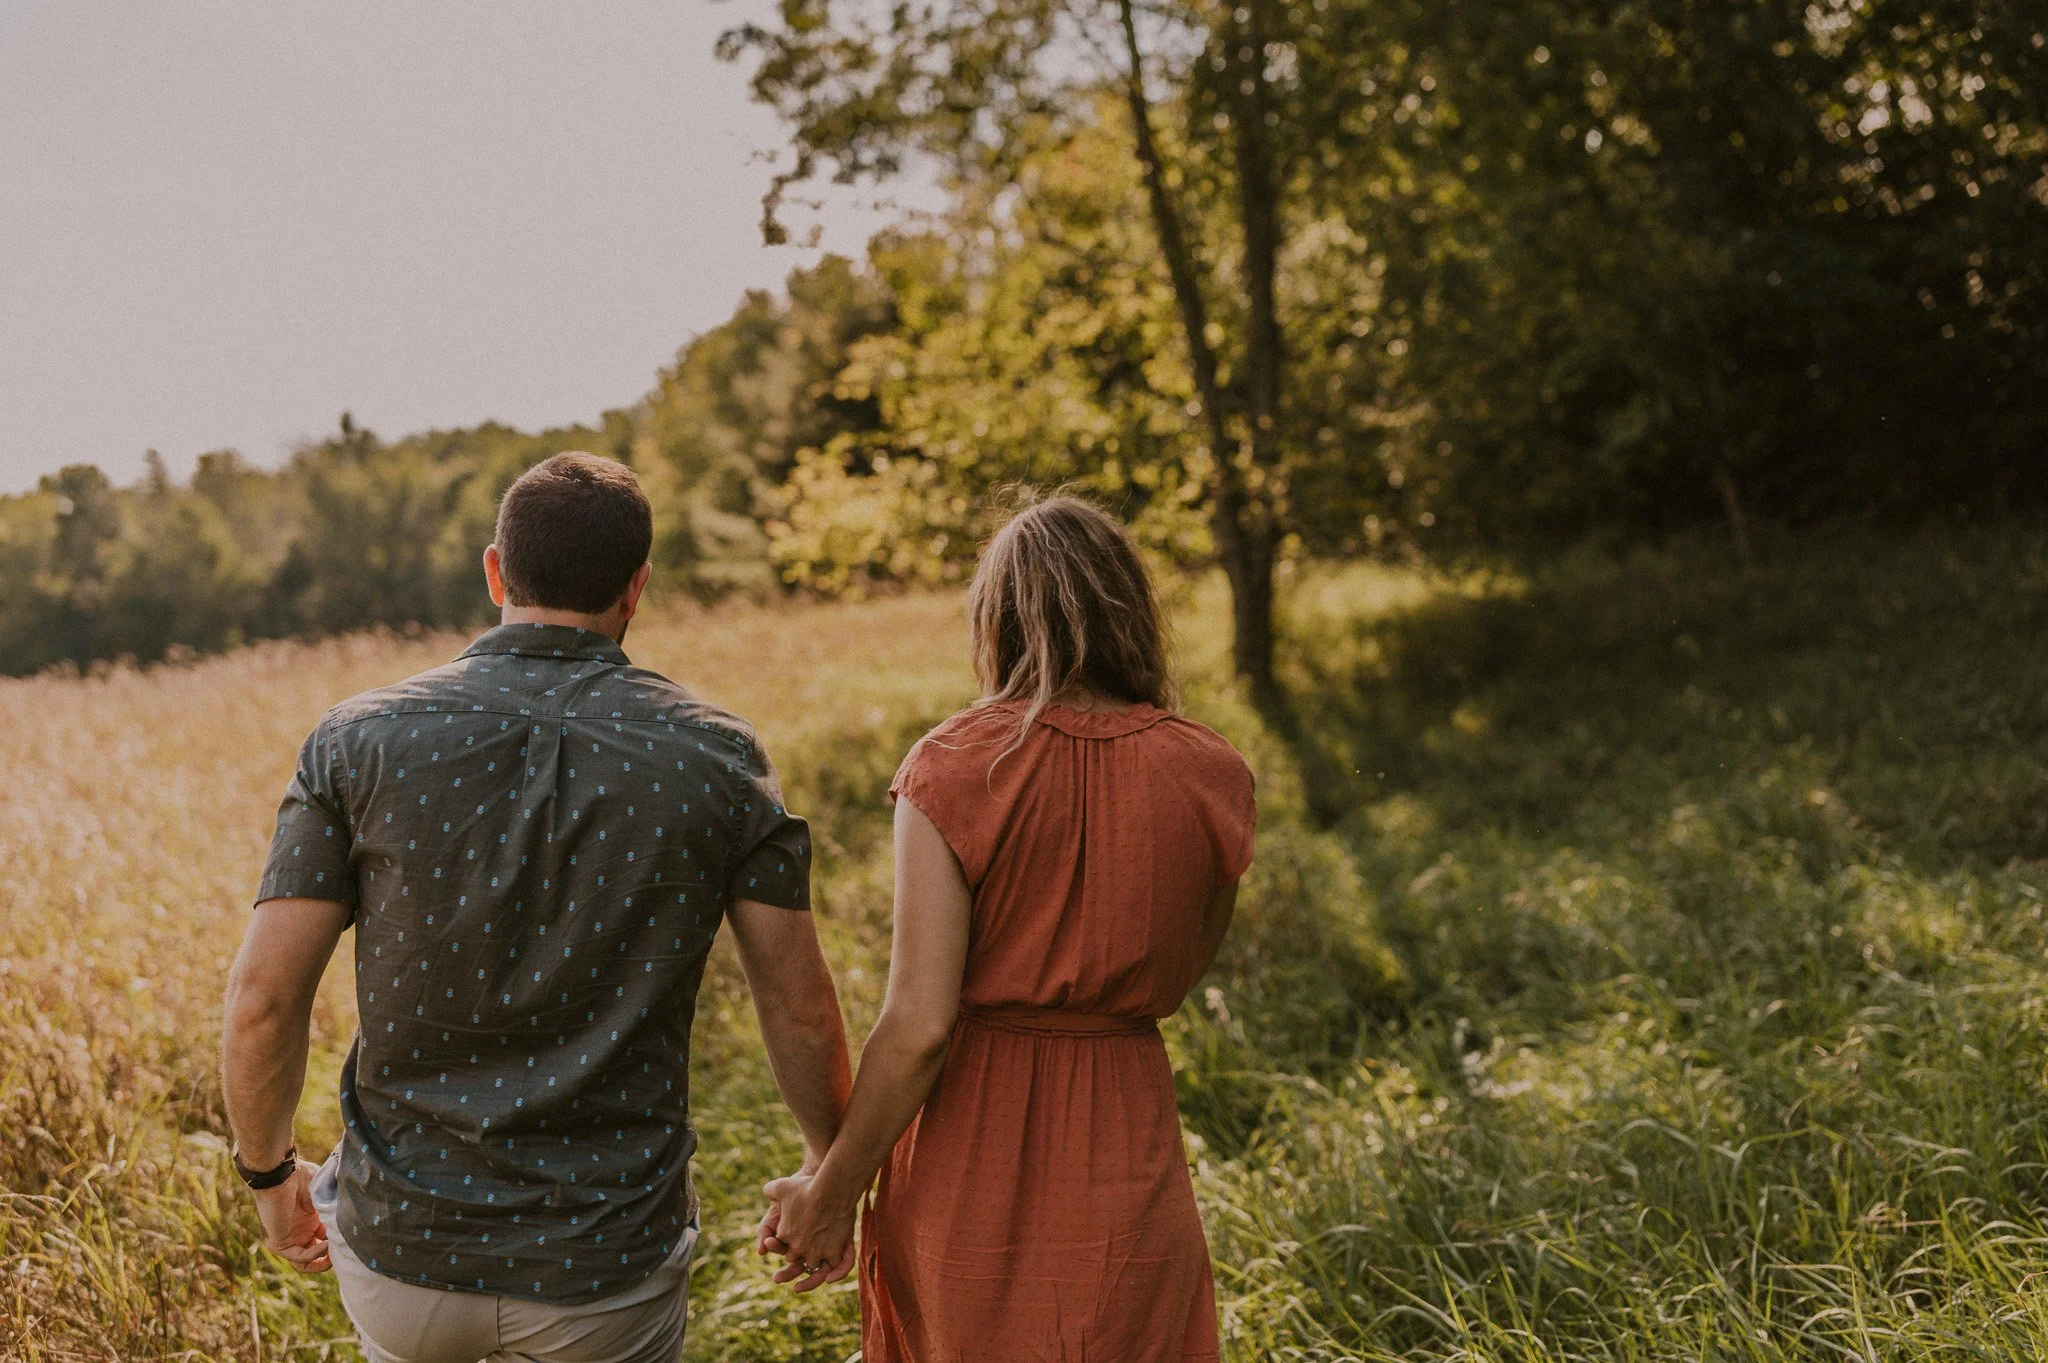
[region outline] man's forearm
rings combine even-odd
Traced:
[[[740,899],[728,913],[776,1084],[802,1131],[807,1151],[807,1167],[815,1165],[834,1140],[851,1091],[851,1075],[836,989],[810,914]]]
[[[309,1016],[287,1007],[272,1007],[231,999],[223,1044],[223,1089],[230,1129],[243,1162],[258,1169],[275,1166],[293,1144],[293,1121],[305,1078],[309,1046]]]
[[[332,900],[270,899],[258,906],[231,971],[226,1000],[223,1040],[223,1091],[230,1127],[245,1164],[258,1168],[274,1167],[292,1144],[293,1119],[306,1074],[311,1012],[321,975],[349,918],[349,906]]]
[[[802,1016],[776,1015],[762,1018],[763,1035],[776,1083],[805,1140],[807,1168],[816,1166],[835,1139],[851,1094],[852,1080],[845,1033],[836,998],[828,979],[824,982],[822,1006]]]

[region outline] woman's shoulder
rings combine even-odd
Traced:
[[[913,753],[926,749],[947,752],[993,747],[999,750],[1017,737],[1019,715],[1013,707],[998,703],[981,702],[967,707],[946,718],[927,732],[912,748]]]
[[[1057,736],[1101,740],[1130,739],[1173,764],[1190,767],[1204,776],[1220,779],[1239,772],[1248,783],[1252,771],[1238,750],[1217,731],[1180,713],[1145,704],[1112,711],[1078,711],[1063,707],[1045,707],[1025,725],[1026,707],[1016,702],[986,701],[967,707],[944,720],[920,738],[904,758],[904,771],[919,769],[937,773],[971,770],[985,776],[993,760]]]
[[[1171,721],[1155,726],[1161,743],[1172,745],[1164,762],[1203,817],[1220,858],[1220,874],[1224,882],[1233,882],[1243,876],[1250,865],[1258,816],[1256,777],[1243,755],[1223,736],[1207,726],[1183,716],[1174,716]]]
[[[1157,736],[1156,741],[1176,757],[1208,769],[1243,773],[1249,780],[1251,768],[1239,750],[1225,737],[1205,724],[1179,713],[1171,713],[1149,731]]]
[[[913,744],[904,758],[898,774],[899,783],[913,776],[942,779],[973,765],[984,772],[992,759],[1011,745],[1017,737],[1017,716],[1002,707],[980,703],[962,710],[939,723]]]

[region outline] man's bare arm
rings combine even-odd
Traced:
[[[350,915],[346,905],[320,899],[275,899],[257,906],[230,974],[223,1039],[223,1087],[230,1128],[242,1163],[259,1171],[277,1166],[293,1144],[293,1121],[305,1077],[311,1009],[320,978]],[[254,1194],[267,1245],[297,1267],[314,1273],[328,1268],[325,1233],[313,1211],[308,1188],[311,1163],[303,1161],[286,1183]]]
[[[728,916],[758,1018],[775,1080],[804,1137],[807,1168],[817,1166],[835,1138],[851,1092],[851,1076],[843,1021],[834,983],[820,946],[812,914],[741,899],[733,904]]]
[[[276,899],[256,907],[230,975],[226,1005],[223,1050],[223,1083],[229,1123],[244,1162],[257,1169],[274,1166],[292,1144],[292,1123],[304,1079],[309,1041],[310,1011],[320,979],[349,916],[346,905],[322,900]]]

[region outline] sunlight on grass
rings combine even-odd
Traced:
[[[1746,581],[1706,549],[1579,563],[1538,580],[1436,579],[1384,567],[1303,568],[1286,591],[1288,716],[1268,724],[1227,683],[1220,583],[1173,586],[1190,708],[1246,749],[1261,777],[1260,852],[1223,960],[1168,1031],[1234,1359],[1738,1360],[2014,1358],[2048,1354],[2048,1008],[2039,984],[2048,923],[2048,554],[2037,531],[1882,542],[1859,537],[1816,545]],[[227,1167],[213,1063],[220,991],[284,780],[304,731],[330,702],[449,657],[464,640],[435,635],[270,645],[184,666],[0,684],[0,1158],[0,1355],[18,1359],[354,1357],[328,1281],[299,1279],[253,1248],[253,1218]],[[820,916],[856,1034],[873,1018],[887,961],[887,778],[915,735],[973,694],[958,597],[932,594],[849,605],[661,613],[634,624],[630,652],[755,720],[818,839]],[[732,959],[720,948],[703,992],[693,1076],[707,1207],[689,1358],[844,1360],[856,1347],[851,1288],[788,1299],[748,1250],[758,1185],[796,1160]],[[301,1138],[309,1151],[333,1139],[335,1071],[354,1022],[344,963],[322,990]]]

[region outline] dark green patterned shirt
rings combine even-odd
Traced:
[[[737,898],[806,910],[810,846],[805,821],[785,812],[770,764],[748,725],[656,673],[632,667],[611,638],[561,625],[507,625],[489,631],[455,662],[341,703],[314,728],[284,801],[257,900],[302,896],[351,906],[360,1030],[341,1076],[340,1232],[375,1272],[426,1285],[571,1303],[614,1295],[646,1277],[675,1249],[692,1212],[686,1172],[695,1141],[688,1110],[688,1047],[700,975],[727,905]]]

